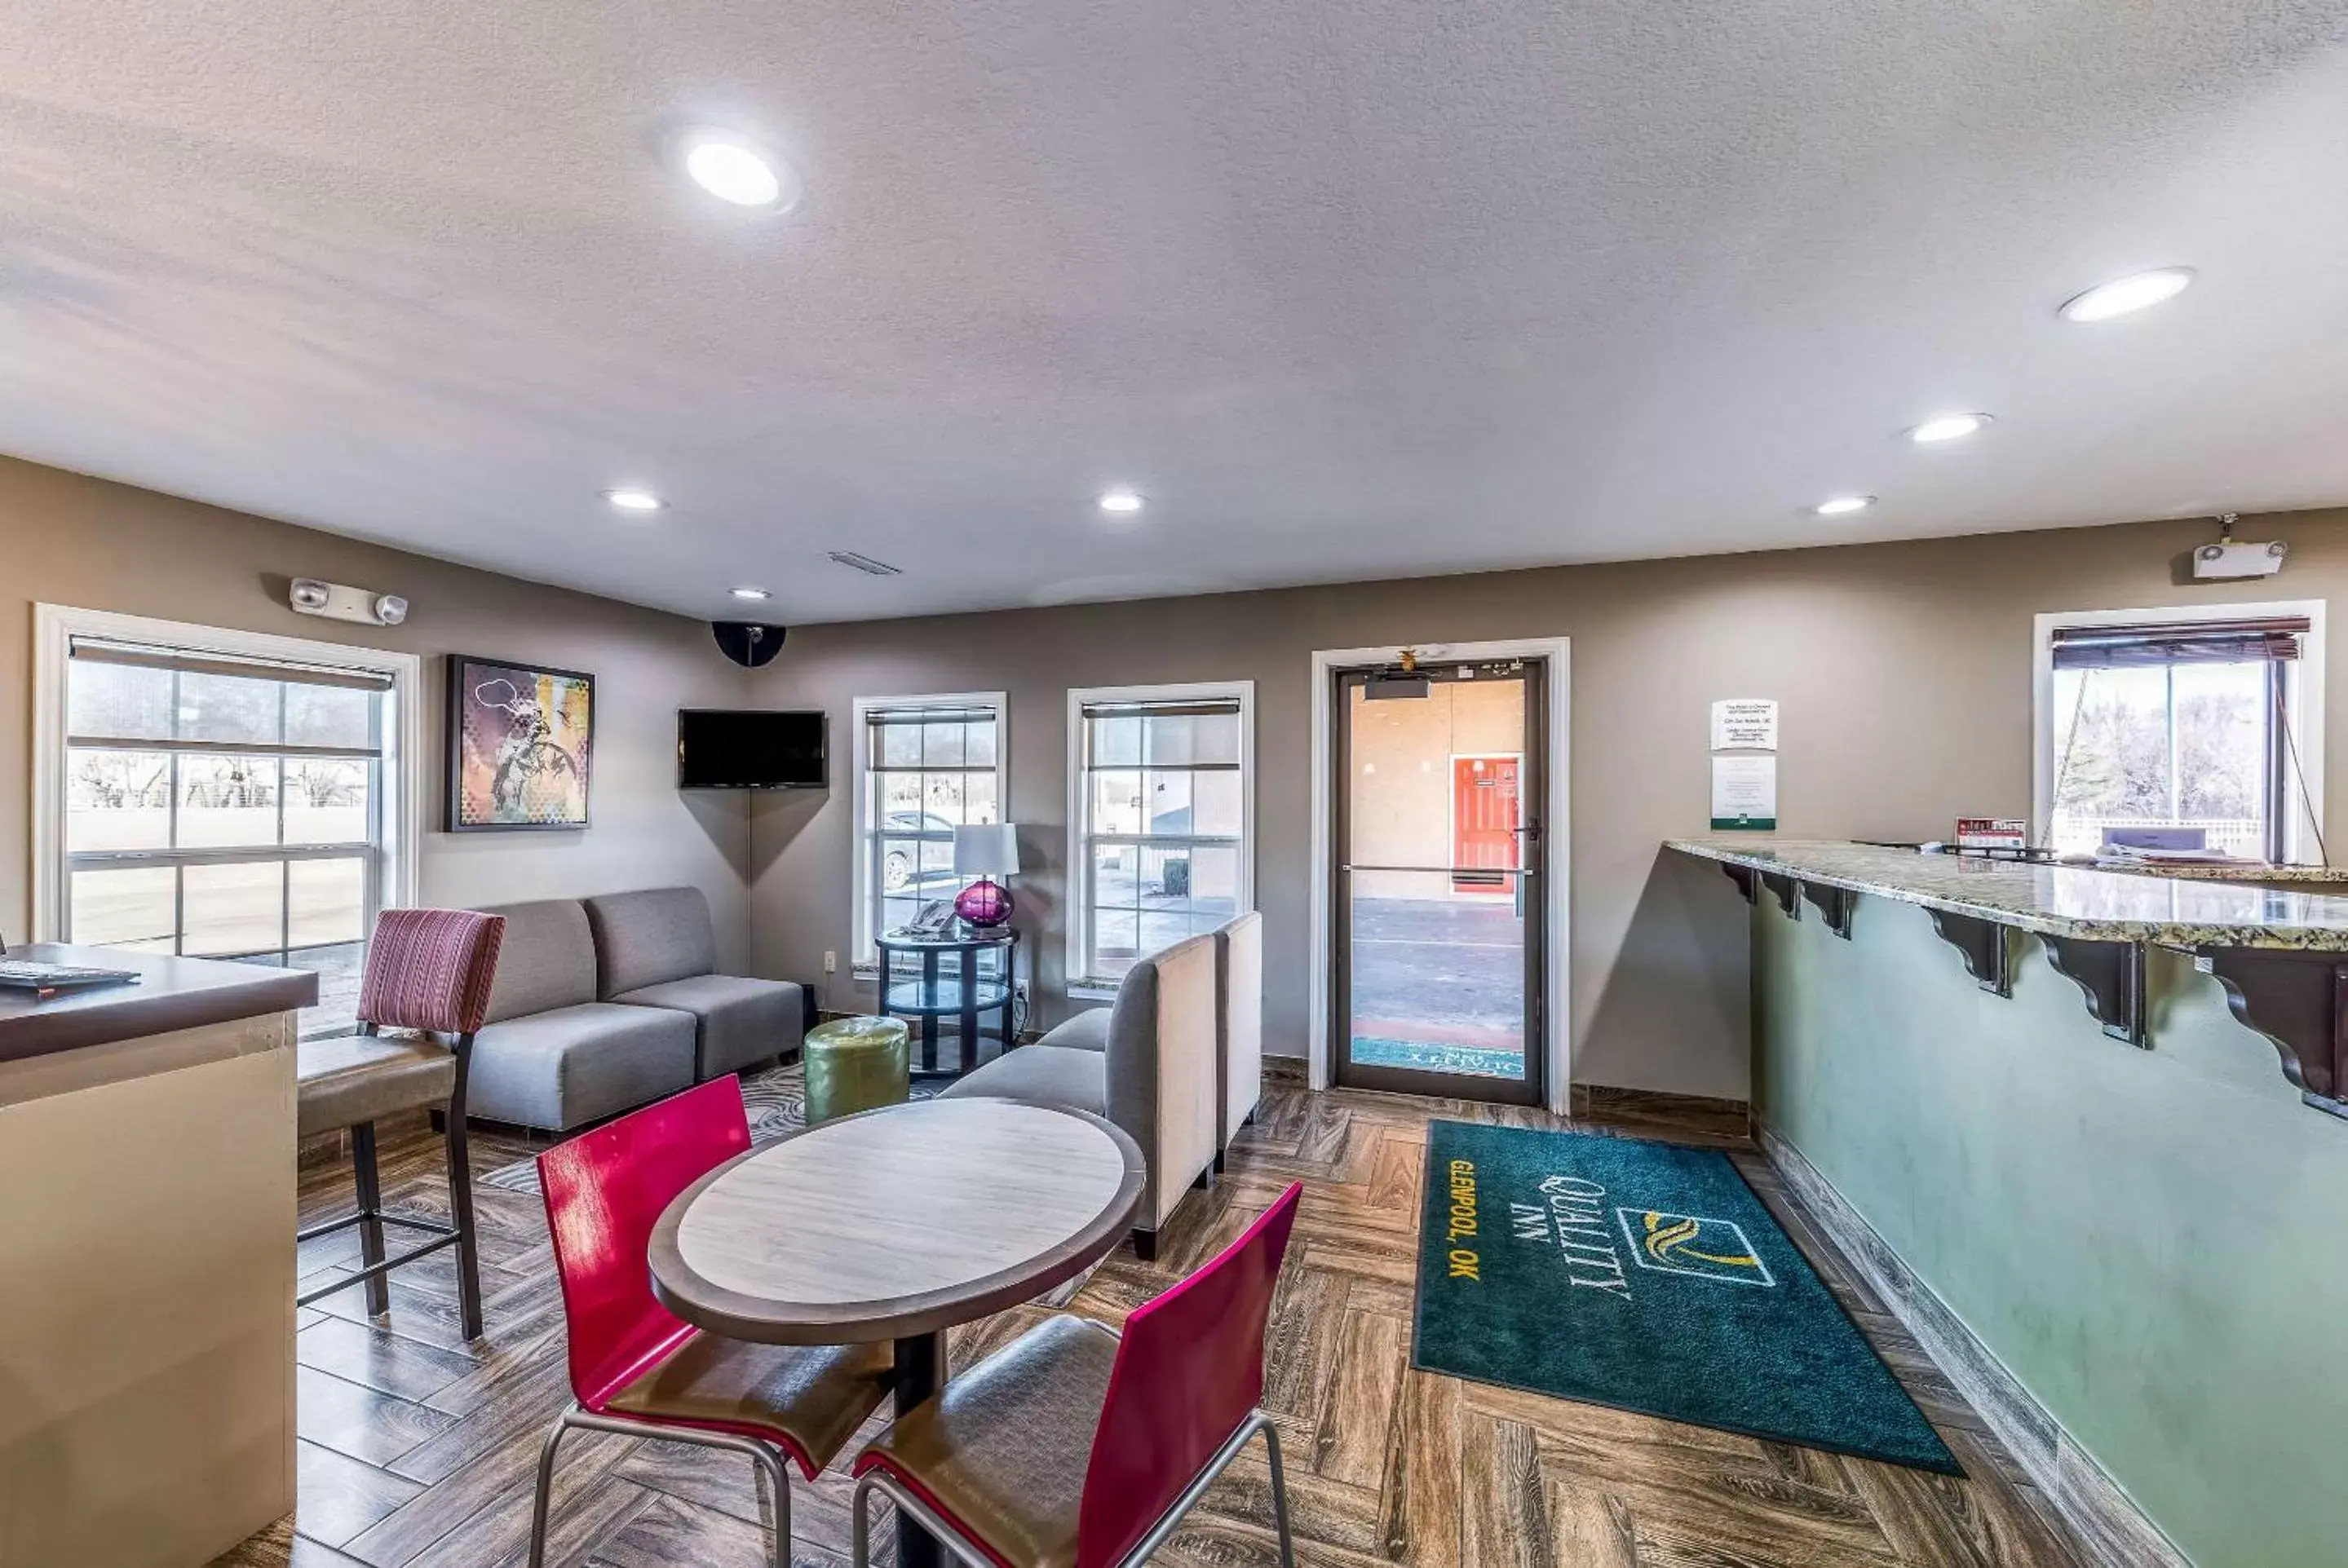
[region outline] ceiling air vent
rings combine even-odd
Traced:
[[[901,569],[851,551],[835,551],[829,554],[829,559],[834,562],[876,577],[901,576]]]

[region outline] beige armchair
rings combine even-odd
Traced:
[[[944,1092],[948,1096],[993,1096],[1078,1108],[1108,1117],[1140,1144],[1148,1163],[1148,1187],[1134,1239],[1138,1254],[1146,1261],[1156,1255],[1158,1235],[1190,1187],[1205,1179],[1216,1161],[1223,1107],[1219,1062],[1217,938],[1198,936],[1135,963],[1123,979],[1112,1007],[1077,1015],[1031,1044],[1009,1051],[963,1078]]]

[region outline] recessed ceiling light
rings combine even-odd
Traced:
[[[1819,517],[1835,517],[1853,514],[1871,507],[1878,499],[1872,496],[1849,495],[1833,497],[1820,503],[1810,509]]]
[[[2059,314],[2067,320],[2081,323],[2100,322],[2137,312],[2173,298],[2190,285],[2196,275],[2192,268],[2172,267],[2145,272],[2099,285],[2070,299],[2060,307]]]
[[[738,600],[766,600],[771,597],[769,591],[760,588],[748,586],[735,587],[730,590],[731,596]]]
[[[1103,493],[1097,499],[1099,509],[1106,513],[1119,515],[1128,515],[1139,512],[1143,508],[1144,499],[1140,495],[1129,489],[1118,488]]]
[[[799,199],[800,185],[796,172],[787,164],[735,132],[703,128],[687,132],[680,139],[683,167],[687,176],[705,190],[728,203],[749,208],[788,210]]]
[[[629,513],[645,514],[661,510],[665,504],[659,497],[644,489],[630,487],[622,487],[603,491],[604,497],[614,509]]]
[[[1939,415],[1926,420],[1908,431],[1909,437],[1918,444],[1934,444],[1962,439],[1976,433],[1993,422],[1993,416],[1984,413],[1972,412]]]

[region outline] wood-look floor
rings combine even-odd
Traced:
[[[1416,1224],[1426,1124],[1437,1116],[1565,1125],[1540,1112],[1340,1091],[1317,1095],[1278,1082],[1212,1194],[1192,1194],[1153,1266],[1121,1247],[1086,1286],[1072,1309],[1113,1321],[1189,1271],[1295,1179],[1308,1187],[1271,1329],[1268,1405],[1282,1427],[1302,1563],[1346,1568],[1735,1568],[2075,1563],[2058,1523],[1952,1386],[1871,1298],[1740,1136],[1681,1122],[1639,1121],[1636,1104],[1610,1106],[1609,1128],[1725,1145],[1923,1408],[1969,1473],[1962,1481],[1412,1370],[1408,1366]],[[355,1290],[303,1313],[300,1333],[298,1514],[223,1558],[216,1568],[283,1564],[494,1568],[524,1561],[531,1470],[542,1429],[567,1399],[560,1303],[539,1200],[479,1187],[488,1332],[472,1347],[458,1338],[451,1270],[443,1261],[404,1271],[386,1317],[369,1322]],[[675,1445],[579,1433],[565,1447],[551,1562],[623,1568],[662,1563],[762,1565],[762,1505],[743,1460]],[[1157,1562],[1194,1566],[1276,1563],[1261,1447],[1241,1459]],[[815,1568],[848,1561],[846,1489],[835,1473],[795,1492],[796,1562]],[[427,1214],[442,1207],[438,1141],[416,1137],[387,1151],[386,1188],[396,1203]],[[1042,1317],[1025,1307],[954,1334],[960,1367]],[[304,1221],[348,1203],[346,1173],[338,1166],[304,1173]],[[528,1152],[519,1140],[480,1135],[473,1143],[481,1173]],[[355,1245],[341,1238],[304,1254],[309,1279],[336,1268]]]

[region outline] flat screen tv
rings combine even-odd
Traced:
[[[827,714],[820,711],[749,711],[680,710],[678,716],[678,782],[680,789],[750,789],[822,788],[828,785]]]

